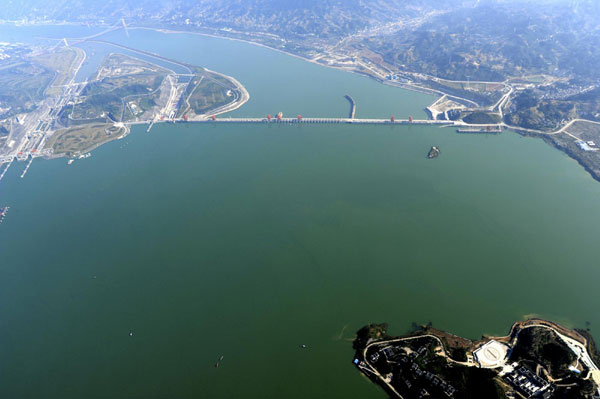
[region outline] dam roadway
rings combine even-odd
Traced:
[[[463,123],[453,121],[441,120],[420,120],[388,119],[367,119],[345,118],[274,118],[270,119],[266,118],[218,118],[202,118],[185,120],[181,119],[164,120],[164,122],[199,123],[234,123],[245,124],[252,123],[256,124],[260,123],[267,124],[351,124],[374,125],[431,125],[448,126],[463,125]],[[125,123],[129,125],[142,124],[146,124],[150,122],[137,122]]]

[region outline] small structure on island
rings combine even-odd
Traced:
[[[434,146],[432,146],[427,156],[428,159],[430,159],[438,157],[440,154],[441,153],[438,147]]]
[[[576,143],[581,150],[588,152],[596,152],[600,150],[596,145],[594,141],[588,141],[588,142],[581,140],[577,140]]]

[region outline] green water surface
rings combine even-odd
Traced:
[[[162,124],[145,133],[145,127],[134,128],[130,136],[97,149],[92,157],[67,166],[65,160],[35,161],[25,179],[18,178],[25,164],[15,164],[0,185],[0,205],[12,206],[0,230],[0,398],[385,398],[385,394],[353,368],[351,340],[356,329],[370,322],[389,322],[393,334],[403,334],[413,322],[432,324],[470,338],[507,332],[512,322],[533,313],[578,327],[590,320],[593,334],[599,328],[597,247],[600,234],[600,185],[572,160],[541,141],[506,132],[498,136],[464,135],[436,127],[319,125],[289,126]],[[118,32],[106,38],[236,76],[251,92],[251,101],[232,115],[256,116],[283,111],[285,115],[344,116],[350,107],[342,95],[352,94],[361,117],[420,116],[433,97],[384,86],[370,79],[318,66],[249,44],[209,38],[132,30],[129,38]],[[439,159],[425,159],[432,144],[442,148]],[[219,369],[213,365],[223,355]]]

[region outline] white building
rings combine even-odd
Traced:
[[[507,359],[507,357],[510,347],[494,340],[491,340],[473,352],[476,361],[481,368],[494,368],[503,367]]]

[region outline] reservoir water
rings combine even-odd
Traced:
[[[134,128],[130,136],[95,150],[92,157],[67,166],[65,160],[35,161],[25,179],[18,178],[24,164],[15,164],[0,185],[0,205],[12,206],[0,230],[0,398],[385,398],[384,392],[361,376],[351,364],[353,332],[368,322],[389,322],[391,333],[404,334],[413,322],[427,323],[470,338],[507,332],[512,322],[532,313],[580,328],[589,320],[594,335],[599,339],[597,247],[600,234],[600,185],[572,160],[541,141],[506,132],[498,136],[464,135],[436,127],[315,125],[295,126],[162,124],[145,133],[145,127]],[[280,53],[243,43],[205,37],[130,30],[130,38],[116,31],[105,38],[235,76],[250,90],[251,101],[232,115],[259,116],[282,111],[287,115],[342,116],[348,112],[347,93],[355,97],[359,117],[421,116],[431,96],[387,87],[366,78],[314,65]],[[425,156],[433,144],[441,149],[440,157],[428,161]],[[213,366],[222,355],[219,369]]]

